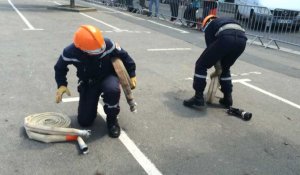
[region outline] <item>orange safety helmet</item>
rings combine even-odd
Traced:
[[[87,53],[92,55],[99,54],[103,53],[105,51],[106,45],[103,37],[101,32],[97,27],[90,25],[83,25],[79,27],[79,29],[75,32],[74,39],[74,45],[79,49]]]
[[[207,16],[203,19],[202,24],[202,30],[204,31],[206,28],[209,22],[214,19],[218,17],[217,16],[212,14]]]

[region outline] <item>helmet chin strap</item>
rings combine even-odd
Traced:
[[[106,47],[106,44],[104,43],[103,47],[95,50],[85,50],[84,52],[88,53],[90,55],[97,55],[101,54],[105,51]]]

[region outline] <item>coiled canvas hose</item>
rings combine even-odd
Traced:
[[[59,113],[49,112],[40,113],[27,116],[24,120],[24,126],[27,134],[29,138],[46,143],[54,142],[73,141],[77,141],[81,150],[83,154],[88,154],[88,148],[84,141],[83,142],[82,136],[86,137],[90,136],[90,130],[81,130],[73,128],[69,128],[71,123],[71,121],[69,117],[63,114]]]

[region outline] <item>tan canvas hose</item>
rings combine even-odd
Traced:
[[[27,116],[24,120],[24,126],[27,134],[30,139],[32,139],[46,143],[54,142],[73,141],[77,141],[82,152],[82,153],[87,154],[88,152],[88,148],[87,146],[81,137],[82,136],[86,137],[90,136],[90,130],[81,130],[73,128],[69,128],[71,123],[71,121],[69,117],[63,114],[59,113],[50,112],[46,112],[44,113],[40,113]]]
[[[118,77],[120,81],[120,83],[124,92],[128,104],[129,104],[131,112],[137,112],[137,108],[136,107],[137,105],[134,99],[133,94],[131,90],[131,89],[133,86],[132,82],[131,81],[127,71],[121,59],[119,58],[113,58],[112,61],[113,66]]]
[[[207,103],[212,104],[216,94],[218,87],[220,87],[220,84],[219,79],[222,72],[222,67],[220,61],[218,61],[214,66],[215,70],[212,74],[211,72],[210,79],[211,79],[207,93],[206,98]]]

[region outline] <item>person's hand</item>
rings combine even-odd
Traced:
[[[131,80],[130,78],[132,86],[131,89],[135,89],[136,87],[137,80],[136,77],[132,77]]]
[[[56,96],[56,103],[58,103],[62,101],[62,97],[65,92],[68,96],[71,96],[71,94],[69,90],[66,86],[61,86],[57,89]]]

